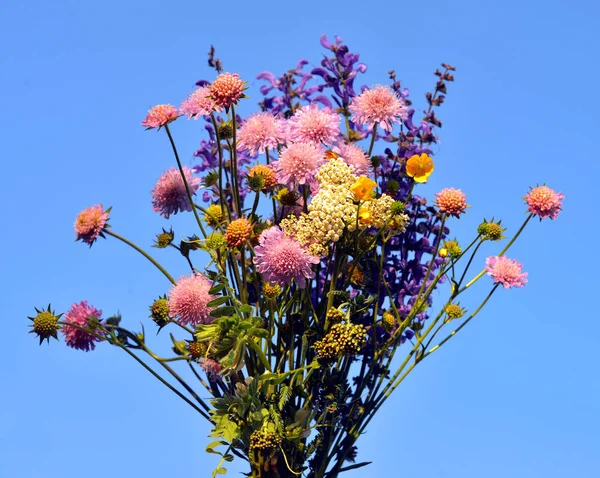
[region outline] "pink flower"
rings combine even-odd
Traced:
[[[212,359],[208,358],[205,358],[200,362],[200,366],[203,368],[209,379],[213,381],[220,377],[223,368],[220,363]]]
[[[239,100],[243,95],[244,87],[244,83],[237,74],[224,73],[219,75],[213,83],[208,87],[212,98],[218,106],[228,108]]]
[[[293,280],[303,289],[306,285],[306,279],[314,277],[311,265],[320,263],[320,258],[310,255],[298,241],[288,236],[278,227],[274,226],[262,232],[259,238],[259,244],[255,248],[255,254],[254,262],[265,281],[278,283],[280,285],[289,285]]]
[[[339,122],[341,118],[329,108],[319,109],[315,103],[303,107],[299,110],[287,121],[288,135],[288,139],[293,142],[301,142],[330,145],[335,141],[340,134]]]
[[[149,129],[159,128],[177,119],[179,115],[178,109],[169,104],[161,104],[150,109],[146,117],[141,124]]]
[[[349,144],[341,143],[332,149],[337,154],[349,165],[355,167],[355,176],[371,176],[373,172],[373,169],[371,161],[363,150],[355,144]]]
[[[527,273],[522,273],[522,265],[516,260],[512,260],[504,256],[491,256],[486,259],[486,270],[488,275],[493,278],[494,283],[502,283],[504,288],[507,289],[511,287],[524,287],[527,282]]]
[[[102,331],[94,327],[94,321],[97,324],[102,324],[101,320],[102,311],[88,305],[85,300],[78,304],[73,304],[69,311],[65,314],[63,320],[68,323],[84,328],[89,329],[96,335],[103,335]],[[78,328],[68,325],[63,325],[61,331],[64,335],[67,346],[77,349],[86,351],[95,350],[95,343],[104,340]]]
[[[75,223],[76,240],[81,240],[85,243],[91,246],[99,236],[104,237],[102,233],[109,218],[109,210],[105,211],[100,203],[82,211],[77,217]]]
[[[184,182],[178,169],[172,167],[164,172],[155,185],[151,192],[154,211],[168,219],[171,214],[175,214],[180,211],[191,211],[192,207],[188,198]],[[192,170],[186,166],[183,166],[183,170],[192,195],[198,190],[201,180],[193,175]]]
[[[190,120],[193,116],[196,120],[201,116],[208,116],[214,111],[221,111],[221,109],[210,96],[211,94],[208,87],[200,87],[193,92],[184,100],[180,106],[180,114],[188,114]]]
[[[195,326],[200,323],[206,324],[213,321],[209,314],[214,309],[206,304],[218,297],[208,293],[211,288],[211,282],[202,275],[192,275],[180,278],[177,283],[169,292],[169,315],[178,319],[178,323],[182,325],[188,324]]]
[[[389,87],[379,85],[372,89],[367,89],[358,96],[354,98],[349,106],[349,110],[353,115],[351,119],[354,123],[367,125],[369,129],[373,128],[375,124],[380,124],[383,129],[387,131],[391,131],[393,126],[392,122],[398,122],[407,118],[408,111],[401,100]]]
[[[266,149],[275,149],[280,144],[284,143],[284,133],[282,120],[267,112],[260,112],[249,117],[243,124],[237,134],[237,142],[238,150],[246,150],[251,154],[264,153]]]
[[[468,206],[466,202],[466,194],[459,189],[451,188],[446,188],[437,193],[436,194],[436,199],[439,210],[444,213],[457,217],[462,213],[463,213]]]
[[[564,195],[555,191],[547,186],[539,186],[533,189],[526,195],[525,199],[528,205],[528,211],[538,216],[542,219],[548,217],[552,219],[556,219],[562,207],[562,200],[564,200]]]
[[[276,171],[276,175],[277,181],[281,184],[293,187],[296,183],[301,184],[309,184],[313,181],[318,170],[324,161],[324,152],[321,146],[305,143],[293,143],[288,146],[283,148],[279,156],[279,160],[272,163]]]

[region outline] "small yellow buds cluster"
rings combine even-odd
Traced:
[[[452,303],[448,305],[447,305],[445,309],[445,311],[448,317],[447,320],[458,319],[462,317],[463,317],[466,312],[466,310],[462,308],[461,308],[460,304],[456,304]]]
[[[327,312],[326,317],[328,322],[334,324],[340,323],[345,319],[346,315],[343,311],[337,308],[331,307]]]
[[[215,227],[219,225],[223,221],[224,217],[224,213],[221,205],[217,204],[213,204],[207,208],[205,213],[204,218],[208,225]]]
[[[250,450],[264,455],[269,455],[278,449],[281,443],[281,437],[272,431],[262,430],[255,430],[250,437]]]
[[[347,266],[347,273],[352,275],[350,277],[350,282],[355,285],[360,285],[364,284],[366,278],[363,270],[358,266],[356,266],[354,262],[349,262]]]
[[[393,331],[396,327],[398,323],[394,315],[394,314],[389,311],[385,311],[383,314],[382,319],[382,325],[384,329],[388,332],[389,332]]]
[[[60,328],[58,321],[62,314],[58,315],[51,311],[51,307],[49,304],[47,309],[39,311],[36,307],[37,316],[28,318],[34,322],[31,324],[32,329],[29,333],[35,333],[40,339],[40,345],[46,339],[49,343],[50,336],[58,340],[57,332]]]
[[[161,328],[165,326],[170,321],[169,312],[169,307],[168,300],[165,296],[155,300],[150,307],[150,318]]]
[[[483,240],[498,241],[504,238],[503,234],[505,229],[501,227],[500,222],[496,223],[492,222],[485,221],[478,226],[477,231],[481,236]]]
[[[232,221],[227,228],[225,238],[228,245],[233,248],[238,247],[242,245],[249,239],[251,230],[251,224],[249,220],[245,218],[241,218]]]
[[[395,235],[403,233],[409,220],[408,216],[403,213],[403,203],[396,201],[390,196],[384,193],[380,198],[366,202],[361,205],[359,213],[359,226],[366,227],[368,226],[380,229],[387,226],[388,230]]]
[[[276,195],[276,199],[284,206],[293,207],[298,205],[299,194],[295,192],[290,191],[286,188],[282,188]]]
[[[320,358],[328,360],[334,359],[342,355],[356,355],[366,343],[366,330],[364,326],[347,323],[339,323],[332,326],[330,331],[322,340],[315,342],[314,347]]]
[[[278,283],[273,285],[268,282],[264,282],[263,285],[263,294],[266,300],[273,300],[281,294],[281,288]]]

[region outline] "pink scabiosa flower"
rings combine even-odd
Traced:
[[[283,121],[270,113],[266,112],[260,112],[250,116],[243,124],[237,134],[237,142],[238,150],[244,150],[248,152],[252,155],[259,153],[264,153],[266,149],[275,149],[280,144],[284,142],[285,133],[283,129]]]
[[[195,326],[200,323],[206,324],[213,321],[209,314],[214,309],[206,304],[218,297],[210,294],[211,282],[201,274],[181,277],[170,291],[168,295],[169,317],[175,317],[179,324],[184,325],[188,324]]]
[[[168,219],[171,214],[175,214],[180,211],[191,211],[192,207],[188,198],[184,182],[178,169],[172,167],[164,172],[155,185],[151,192],[154,211]],[[191,173],[193,169],[183,166],[185,177],[190,189],[191,194],[194,195],[198,189],[201,181]]]
[[[200,365],[203,369],[209,378],[209,379],[213,381],[220,377],[223,368],[221,364],[213,359],[208,358],[204,358],[200,363]]]
[[[375,124],[380,124],[383,129],[387,131],[391,131],[393,127],[393,123],[407,118],[408,111],[402,101],[389,87],[379,85],[371,89],[367,89],[353,99],[349,106],[349,110],[353,115],[351,119],[354,123],[367,125],[369,129],[373,128]]]
[[[371,161],[363,150],[359,146],[352,144],[348,144],[342,143],[333,148],[333,152],[340,156],[347,164],[354,167],[356,176],[371,176],[373,172],[373,169]]]
[[[239,78],[238,74],[222,73],[215,80],[208,88],[212,99],[213,99],[218,106],[228,108],[232,105],[237,104],[237,101],[244,96],[244,82]]]
[[[148,129],[159,128],[175,120],[179,115],[178,109],[169,104],[161,104],[150,109],[146,117],[141,124]]]
[[[87,301],[83,300],[80,304],[74,303],[69,311],[63,315],[63,320],[68,323],[80,327],[88,329],[95,334],[89,333],[78,328],[68,325],[63,325],[61,331],[64,335],[67,346],[80,350],[89,351],[95,349],[95,343],[104,340],[96,335],[103,335],[102,331],[97,329],[98,324],[102,324],[101,320],[102,311],[88,305]]]
[[[318,105],[313,103],[299,109],[287,122],[287,139],[293,142],[309,143],[330,145],[337,139],[340,134],[340,116],[328,108],[319,109]]]
[[[221,109],[210,96],[211,94],[208,87],[200,87],[193,92],[184,100],[180,106],[180,114],[187,114],[189,119],[193,118],[197,120],[201,116],[208,116],[214,111],[221,111]]]
[[[436,194],[436,199],[437,205],[440,211],[441,212],[457,217],[465,211],[468,206],[466,202],[466,194],[459,189],[451,188],[446,188],[437,193]]]
[[[76,234],[76,241],[81,240],[85,243],[91,246],[99,236],[104,237],[102,231],[106,228],[109,217],[110,208],[105,211],[100,203],[84,210],[77,216],[74,227]]]
[[[516,260],[512,260],[505,256],[491,256],[486,259],[486,272],[493,279],[494,283],[502,283],[504,288],[507,289],[511,287],[524,287],[527,282],[527,273],[522,273],[522,265]]]
[[[528,211],[536,215],[541,219],[548,217],[552,219],[556,219],[562,208],[562,202],[564,199],[564,195],[546,186],[539,186],[533,189],[524,197],[528,205]]]
[[[307,143],[293,143],[288,146],[283,148],[279,156],[279,160],[272,163],[276,171],[276,178],[279,183],[285,185],[292,187],[296,184],[308,184],[314,181],[315,176],[324,161],[324,152],[321,146]]]
[[[259,238],[259,244],[254,248],[255,254],[254,263],[266,282],[276,283],[280,285],[288,285],[294,280],[301,289],[306,286],[306,279],[314,276],[311,266],[320,262],[319,258],[309,254],[303,246],[296,240],[286,235],[277,225],[262,232]]]

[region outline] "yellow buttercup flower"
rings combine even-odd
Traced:
[[[356,199],[361,200],[366,200],[371,199],[372,193],[374,189],[377,185],[374,181],[365,176],[360,176],[359,178],[350,188]]]
[[[426,182],[429,177],[434,170],[434,166],[432,158],[425,153],[420,154],[422,155],[414,155],[406,161],[406,172],[409,177],[413,178],[415,182],[421,183]]]

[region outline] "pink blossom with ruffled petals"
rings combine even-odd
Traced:
[[[188,324],[195,326],[200,323],[207,324],[213,321],[209,314],[215,308],[207,306],[207,304],[218,297],[210,294],[211,283],[207,278],[199,274],[179,278],[175,286],[169,291],[169,315],[177,320],[179,324],[184,325]]]
[[[562,202],[564,199],[564,195],[546,186],[539,186],[533,189],[526,195],[525,199],[528,205],[528,211],[538,216],[542,219],[548,217],[551,219],[556,219],[562,208]]]
[[[272,163],[276,171],[276,177],[279,183],[291,187],[297,184],[308,184],[312,183],[319,168],[324,163],[324,152],[322,147],[314,144],[304,143],[293,143],[288,146],[283,148],[279,156],[279,160]]]
[[[97,204],[82,211],[77,217],[75,223],[76,240],[81,240],[85,243],[91,246],[99,236],[104,237],[102,233],[109,218],[109,213],[103,209],[102,204]]]
[[[402,100],[389,87],[379,85],[371,89],[367,89],[353,99],[349,106],[349,110],[353,115],[351,119],[354,123],[367,125],[369,129],[373,128],[375,124],[379,124],[385,131],[391,131],[393,127],[393,122],[399,122],[407,118],[408,111]]]
[[[179,115],[178,109],[169,104],[161,104],[150,109],[146,117],[141,124],[149,129],[159,128],[177,119]]]
[[[237,134],[237,142],[238,150],[245,150],[252,155],[259,153],[264,153],[266,149],[274,150],[277,146],[285,142],[285,133],[282,120],[267,112],[259,112],[249,117],[243,124]]]
[[[466,194],[459,189],[451,188],[446,188],[437,193],[436,194],[436,201],[440,212],[457,217],[465,211],[468,206],[466,202]]]
[[[189,119],[193,118],[196,120],[201,116],[209,116],[214,111],[220,111],[222,110],[211,97],[210,91],[208,87],[200,87],[193,92],[184,100],[180,106],[180,114],[187,114]]]
[[[527,273],[522,273],[522,265],[516,260],[512,260],[505,256],[491,256],[486,259],[486,272],[493,279],[494,283],[501,283],[505,289],[512,287],[524,287],[527,282]]]
[[[67,346],[80,350],[89,351],[95,349],[95,342],[100,342],[105,339],[95,336],[98,335],[103,336],[103,331],[94,328],[90,329],[93,334],[69,325],[63,325],[60,330],[64,336]],[[101,320],[102,311],[88,305],[85,300],[78,304],[73,304],[69,311],[63,316],[63,321],[84,328],[89,328],[94,325],[94,322],[102,324]]]
[[[338,155],[349,165],[354,167],[356,176],[371,176],[373,173],[372,161],[367,157],[366,153],[358,146],[354,144],[348,144],[342,143],[331,149]]]
[[[184,183],[178,168],[172,167],[164,172],[155,185],[151,192],[154,211],[168,219],[170,215],[185,211],[193,211],[188,197]],[[199,187],[201,180],[192,174],[192,169],[183,165],[183,170],[192,195],[196,193]]]
[[[288,236],[276,225],[262,232],[259,238],[259,243],[255,248],[255,255],[254,262],[265,281],[282,285],[289,285],[294,280],[300,288],[306,287],[306,279],[312,278],[315,274],[312,270],[311,265],[320,263],[320,258],[310,255],[298,241]]]
[[[213,381],[220,377],[223,368],[220,363],[212,359],[208,358],[204,358],[200,363],[200,365],[204,370],[208,377]]]
[[[313,103],[299,109],[287,122],[287,138],[293,142],[300,142],[330,145],[340,136],[340,116],[328,108],[319,109],[318,105]]]

